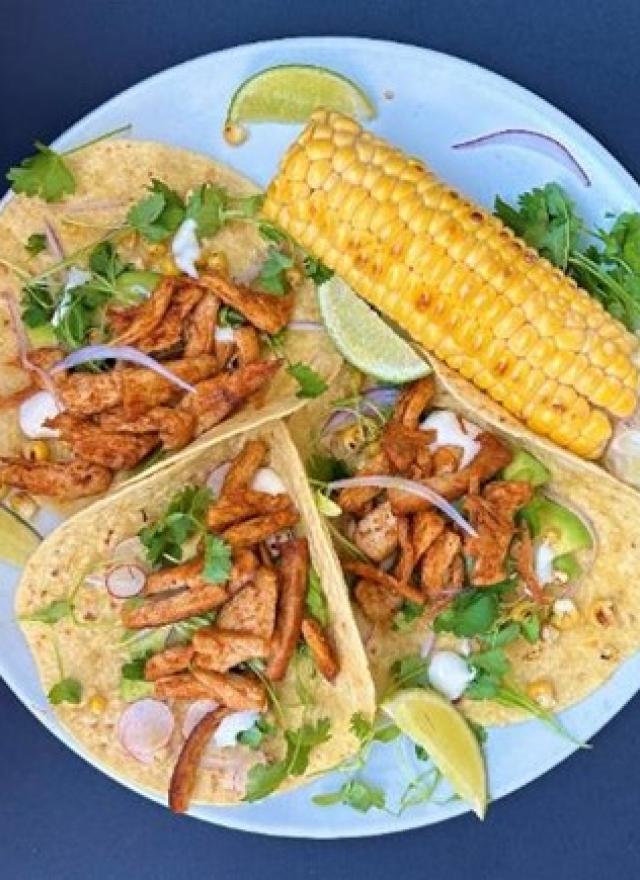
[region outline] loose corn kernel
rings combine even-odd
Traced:
[[[609,599],[601,599],[593,602],[590,608],[590,615],[593,622],[602,627],[608,627],[616,624],[616,612],[615,603]]]
[[[101,714],[105,711],[107,704],[107,700],[103,695],[96,693],[89,699],[88,703],[90,711],[95,714]]]
[[[153,243],[148,245],[146,250],[148,255],[153,258],[159,258],[165,256],[167,253],[167,246],[162,243]]]
[[[609,662],[618,660],[620,653],[618,649],[614,646],[610,645],[606,645],[601,648],[600,653],[600,657],[601,659]]]
[[[198,268],[205,269],[209,271],[216,272],[223,274],[228,274],[229,268],[228,258],[224,252],[215,252],[204,255],[202,259],[198,260],[196,264]]]
[[[160,261],[159,270],[163,275],[168,276],[177,276],[181,274],[181,271],[176,265],[172,258],[166,257]]]
[[[560,630],[567,630],[576,626],[580,618],[580,613],[575,603],[570,598],[557,599],[553,604],[552,615],[551,619],[554,626]]]
[[[243,126],[233,123],[228,123],[224,125],[223,136],[226,142],[231,146],[239,146],[247,140],[248,136],[248,130]]]
[[[7,505],[17,514],[24,519],[29,520],[34,516],[38,509],[38,505],[32,496],[25,492],[19,491],[15,491],[10,494],[6,500]]]
[[[47,442],[41,439],[27,442],[24,443],[22,447],[22,457],[32,462],[48,461],[50,458],[50,448]]]
[[[526,689],[527,695],[534,700],[544,709],[551,709],[555,706],[557,701],[555,691],[551,682],[545,679],[540,679],[530,683]]]

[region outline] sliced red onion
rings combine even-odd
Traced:
[[[65,252],[57,232],[49,220],[45,219],[44,222],[45,237],[49,254],[57,261],[61,261],[65,259]]]
[[[57,391],[54,383],[49,375],[46,371],[30,362],[28,356],[29,344],[18,309],[16,301],[10,293],[4,292],[0,292],[0,298],[5,302],[9,315],[12,331],[16,339],[20,363],[25,370],[32,372],[38,377],[43,387],[57,400]]]
[[[251,489],[257,491],[271,495],[286,494],[287,490],[285,485],[276,471],[268,467],[262,467],[257,470],[251,483]]]
[[[216,498],[220,496],[225,478],[231,466],[231,461],[226,461],[217,466],[209,475],[206,481],[206,485],[213,493]]]
[[[153,698],[145,698],[127,706],[120,717],[118,725],[118,737],[121,744],[126,751],[142,763],[151,763],[155,752],[165,746],[170,740],[175,724],[174,717],[166,704]]]
[[[194,386],[186,382],[170,370],[148,355],[131,346],[111,346],[103,344],[96,344],[79,349],[66,356],[63,360],[55,364],[49,371],[53,374],[95,360],[115,359],[127,361],[152,370],[184,390],[188,392],[194,392]]]
[[[384,407],[393,406],[396,402],[400,393],[400,389],[393,387],[374,387],[363,393],[363,401],[372,403],[379,407]]]
[[[65,215],[79,214],[87,212],[93,212],[108,211],[126,206],[129,203],[123,199],[86,199],[82,200],[77,200],[72,204],[63,206]]]
[[[394,406],[401,390],[391,387],[375,387],[366,391],[353,409],[335,409],[328,417],[320,431],[320,436],[323,437],[349,425],[357,421],[357,413],[363,414],[368,410],[377,415],[380,408]]]
[[[323,437],[351,424],[356,421],[356,414],[352,411],[338,409],[333,411],[327,419],[321,429],[320,436]]]
[[[435,633],[431,630],[429,630],[422,641],[420,645],[419,651],[421,658],[425,659],[430,655],[435,643],[436,638]]]
[[[55,396],[50,391],[38,391],[20,403],[18,414],[19,422],[22,433],[30,439],[50,439],[57,438],[60,432],[56,429],[47,427],[45,423],[60,413],[61,409]]]
[[[210,699],[200,699],[190,704],[186,712],[182,725],[182,732],[185,739],[187,738],[199,722],[208,714],[218,708],[218,703]]]
[[[291,320],[287,326],[288,330],[307,332],[324,332],[325,330],[324,325],[318,322],[307,320]]]
[[[472,537],[476,537],[477,533],[469,523],[449,501],[429,487],[421,483],[403,478],[381,475],[372,475],[356,477],[334,481],[328,484],[329,491],[345,488],[367,487],[385,489],[394,489],[415,495],[428,501],[444,513],[464,531]]]
[[[554,159],[570,171],[587,187],[591,185],[591,181],[585,170],[565,145],[552,136],[533,130],[517,128],[509,128],[489,133],[466,141],[454,144],[452,148],[457,150],[472,149],[488,145],[518,146],[530,149]]]
[[[124,564],[116,566],[109,571],[106,576],[105,581],[108,592],[117,599],[125,599],[139,594],[145,586],[146,576],[142,568],[136,565],[130,565]]]

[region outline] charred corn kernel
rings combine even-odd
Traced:
[[[284,158],[279,173],[268,188],[264,213],[342,277],[363,297],[451,367],[460,371],[532,428],[585,457],[598,458],[612,433],[612,419],[630,416],[638,402],[638,340],[602,309],[600,304],[520,240],[496,218],[489,215],[438,180],[423,164],[360,128],[353,120],[334,112],[318,111]],[[320,190],[325,200],[313,214],[308,210]],[[300,199],[295,188],[304,182],[310,194]]]
[[[24,443],[22,447],[22,457],[30,461],[39,462],[48,461],[50,458],[50,448],[46,441],[40,439],[27,442]]]
[[[32,496],[25,492],[15,491],[10,494],[6,500],[7,505],[17,514],[25,520],[29,520],[34,516],[38,509],[38,505]]]
[[[90,711],[95,714],[101,714],[105,711],[107,704],[107,700],[103,695],[99,694],[95,694],[89,698],[88,704]]]
[[[202,264],[202,268],[206,268],[207,270],[224,274],[227,274],[229,269],[228,258],[224,252],[216,252],[205,255],[201,262]],[[197,264],[200,269],[200,260]]]
[[[152,243],[147,246],[146,251],[148,255],[153,258],[161,258],[167,254],[167,245],[160,243]]]
[[[232,146],[236,146],[240,145],[246,141],[248,136],[248,130],[244,127],[235,123],[228,123],[224,126],[223,133],[223,137],[228,144]]]
[[[545,679],[540,679],[530,683],[526,689],[527,695],[536,702],[544,709],[553,709],[557,701],[555,691],[551,682]]]
[[[609,627],[616,624],[616,612],[615,603],[609,599],[595,600],[590,607],[590,616],[593,622],[602,627]]]
[[[562,598],[556,600],[553,604],[551,622],[558,630],[567,630],[576,626],[580,619],[580,613],[575,603],[570,598]]]
[[[600,653],[600,659],[610,662],[619,660],[620,651],[616,647],[612,645],[606,645],[601,648]]]
[[[181,274],[180,269],[176,265],[174,261],[170,257],[166,257],[160,261],[159,266],[159,270],[163,275],[168,276],[176,276]]]

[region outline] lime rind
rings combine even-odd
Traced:
[[[364,301],[351,290],[339,277],[334,275],[318,289],[318,302],[323,321],[330,337],[343,357],[360,371],[381,381],[400,383],[413,381],[432,372],[431,366]]]
[[[1,503],[0,508],[0,559],[19,567],[24,565],[42,539],[33,526],[5,505]]]
[[[264,69],[251,76],[240,85],[230,100],[226,124],[238,124],[250,122],[305,122],[313,111],[321,107],[342,112],[358,118],[371,119],[376,115],[375,106],[363,89],[347,77],[335,71],[317,65],[287,64]]]

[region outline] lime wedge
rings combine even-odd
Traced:
[[[35,529],[18,515],[3,505],[0,505],[0,559],[17,566],[23,566],[41,541],[41,537]]]
[[[327,68],[311,65],[291,64],[266,68],[243,82],[231,98],[227,115],[227,124],[251,122],[281,122],[286,123],[305,122],[314,110],[321,107],[361,118],[370,119],[376,116],[375,107],[370,99],[361,88],[349,79]]]
[[[480,745],[464,718],[449,701],[434,691],[422,688],[401,691],[383,703],[382,708],[393,720],[400,730],[425,749],[436,766],[461,798],[467,801],[479,818],[483,818],[486,811],[487,801],[487,789],[485,765]]]
[[[339,277],[334,275],[318,289],[318,298],[321,315],[329,335],[340,352],[347,361],[361,371],[380,380],[397,383],[409,382],[426,375],[432,371],[430,365],[369,306],[359,297]]]

